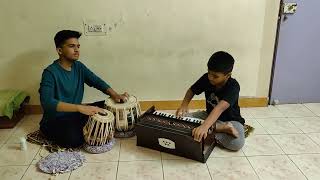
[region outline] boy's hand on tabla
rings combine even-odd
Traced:
[[[93,115],[100,112],[100,113],[104,113],[104,109],[94,106],[82,105],[78,105],[77,107],[79,112],[86,115]]]
[[[192,137],[193,136],[195,141],[201,142],[202,138],[206,139],[208,131],[208,128],[204,125],[203,124],[198,127],[193,129],[192,133]]]
[[[116,96],[111,96],[111,97],[115,102],[119,103],[123,103],[128,101],[129,95],[126,91],[125,93],[118,95],[120,94],[114,95]]]
[[[177,117],[184,117],[189,111],[187,106],[179,106],[181,107],[177,109],[176,114]]]

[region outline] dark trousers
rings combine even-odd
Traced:
[[[74,113],[71,115],[66,117],[58,118],[60,119],[49,120],[47,124],[44,126],[40,126],[40,129],[42,133],[46,136],[48,140],[50,140],[59,145],[63,147],[69,148],[73,148],[81,146],[84,143],[83,128],[85,126],[88,119],[88,116],[80,113]],[[97,106],[101,108],[105,107],[104,106],[104,101],[101,101],[93,103],[87,105]]]

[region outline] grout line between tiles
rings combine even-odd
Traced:
[[[207,163],[205,163],[210,176],[211,180],[213,180],[213,178],[211,174],[210,170]]]
[[[109,163],[118,162],[118,160],[113,160],[115,161],[104,161],[90,162],[83,162],[86,164],[105,164]]]
[[[307,180],[308,178],[307,177],[303,172],[298,166],[295,162],[294,164],[294,161],[288,156],[290,155],[286,155],[287,157],[294,165],[305,177]]]
[[[302,131],[302,134],[308,134],[304,132],[302,128],[301,128],[297,125],[295,124],[293,120],[289,119],[289,121],[291,121],[298,129]],[[302,118],[303,118],[303,117],[302,116]]]
[[[310,111],[316,116],[319,117],[316,113],[312,111],[309,107],[304,104],[301,104],[308,109]]]
[[[315,141],[309,136],[308,135],[309,134],[306,134],[304,135],[308,137],[306,138],[308,138],[320,148],[320,144],[319,144]],[[320,152],[319,151],[319,153],[320,153]]]
[[[157,161],[161,161],[161,159],[148,160],[144,160],[137,159],[133,160],[122,160],[118,162],[144,162]]]
[[[20,165],[22,164],[18,165],[14,165],[13,164],[9,165],[0,165],[0,167],[9,167],[22,166],[28,166],[28,164],[26,165]]]
[[[121,146],[122,142],[120,138],[120,144],[118,157],[118,161],[116,173],[116,180],[118,179],[118,175],[119,169],[120,160]]]
[[[22,180],[26,173],[29,169],[31,165],[29,163],[29,165],[26,169],[22,176],[21,176],[20,180]]]
[[[306,134],[312,141],[320,147],[320,143],[317,142],[312,139],[309,135],[311,134],[315,134],[315,133],[309,133],[307,134]],[[316,133],[317,134],[320,134],[320,133]]]
[[[278,146],[285,155],[286,153],[280,145],[274,138],[272,135],[269,135],[275,144],[278,145]]]
[[[17,130],[17,129],[15,126],[13,130],[12,128],[12,131],[8,137],[6,139],[3,144],[7,144],[7,143],[9,140]]]
[[[73,171],[72,171],[69,173],[68,180],[70,180],[71,176]]]
[[[273,156],[288,155],[311,155],[309,154],[313,155],[317,155],[320,154],[320,153],[293,153],[295,154],[292,153],[288,154],[281,154],[267,155],[249,155],[245,157],[250,157],[265,156],[266,157]]]
[[[259,180],[261,180],[261,178],[260,177],[251,163],[248,158],[248,156],[245,156],[250,165],[255,173]]]
[[[320,144],[319,144],[310,137],[307,135],[311,133],[305,133],[300,127],[296,126],[294,122],[290,119],[288,120],[290,121],[303,132],[301,133],[303,134],[308,138],[320,148]]]
[[[160,157],[161,155],[160,159],[161,157],[161,164],[162,170],[163,180],[165,180],[165,176],[164,172],[163,163],[162,153],[160,151]]]

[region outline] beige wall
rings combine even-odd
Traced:
[[[0,33],[0,82],[1,88],[16,88],[28,91],[32,96],[31,104],[39,104],[38,89],[42,70],[57,57],[54,46],[53,37],[56,32],[62,29],[71,29],[83,31],[83,20],[96,20],[112,26],[117,22],[117,26],[110,31],[107,36],[82,36],[80,40],[81,46],[81,61],[104,79],[120,92],[125,90],[135,95],[141,100],[174,100],[183,98],[185,90],[206,71],[206,62],[213,52],[219,50],[225,50],[229,52],[235,57],[236,61],[234,76],[241,83],[241,96],[267,96],[272,58],[278,0],[203,0],[199,1],[191,0],[164,0],[160,1],[144,0],[137,1],[127,0],[93,0],[89,1],[63,0],[48,1],[36,0],[32,1],[0,0],[0,20],[1,24]],[[86,88],[84,102],[93,101],[106,97],[92,88]]]
[[[256,95],[264,97],[268,96],[269,86],[267,86],[270,82],[270,77],[272,66],[272,61],[274,49],[275,40],[276,36],[276,30],[279,8],[280,0],[267,0],[266,3],[266,8],[264,22],[264,27],[262,37],[262,44],[260,54],[260,62],[258,78],[259,80],[257,83],[257,91]]]

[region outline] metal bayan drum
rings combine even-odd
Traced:
[[[114,116],[112,112],[105,110],[104,109],[104,114],[102,113],[98,113],[89,117],[87,124],[84,126],[83,130],[84,138],[87,144],[96,146],[100,146],[105,144],[112,140],[114,135]]]

